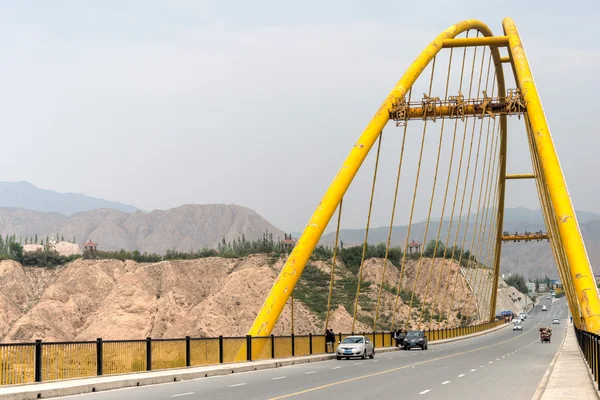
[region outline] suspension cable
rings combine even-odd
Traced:
[[[570,303],[569,306],[571,313],[577,322],[581,321],[581,312],[574,289],[572,285],[572,280],[568,278],[570,274],[567,264],[568,264],[561,238],[557,233],[558,229],[556,218],[551,207],[551,200],[547,188],[545,176],[542,171],[542,168],[536,146],[534,144],[534,139],[528,116],[526,113],[525,118],[533,166],[537,177],[536,181],[544,218],[547,226],[552,250],[561,279],[564,283],[564,289]]]
[[[384,261],[383,271],[379,288],[377,300],[376,311],[373,324],[373,332],[377,331],[377,323],[379,315],[380,303],[382,291],[384,285],[390,246],[393,229],[399,187],[404,155],[405,144],[407,132],[408,120],[406,120],[404,126],[401,148],[397,172],[395,188],[393,201],[386,247]],[[412,93],[412,88],[410,88],[408,96],[408,101],[410,104]]]
[[[498,222],[498,207],[499,185],[492,185],[489,195],[491,195],[492,203],[490,215],[490,230],[487,235],[487,240],[485,244],[486,249],[485,264],[491,267],[491,264],[495,258],[495,252],[496,250],[494,233],[498,229],[494,229],[493,220],[497,224]],[[492,172],[492,182],[498,183],[500,170],[500,161],[499,157],[497,158],[500,154],[498,150],[501,142],[501,124],[498,124],[495,136],[494,154],[492,158],[494,160]],[[489,280],[484,282],[484,299],[488,299],[487,303],[489,308],[496,305],[491,305],[491,292],[495,275],[494,271],[490,271],[489,275]],[[486,297],[488,292],[490,297]]]
[[[352,327],[351,331],[353,334],[355,325],[357,314],[358,303],[362,279],[362,275],[364,263],[368,245],[368,238],[371,215],[376,182],[380,153],[382,138],[382,131],[379,135],[377,152],[376,155],[375,167],[373,177],[372,187],[369,206],[367,221],[362,253],[361,262],[359,270],[358,282],[354,307],[353,316]]]
[[[448,252],[448,245],[451,235],[452,224],[456,207],[456,202],[458,195],[460,185],[463,159],[467,134],[468,118],[464,122],[464,128],[459,163],[459,167],[457,173],[456,184],[453,203],[451,216],[442,259],[442,264],[444,267],[444,261]],[[470,81],[468,93],[468,98],[470,98],[472,93],[474,73],[475,69],[476,53],[477,48],[475,48],[472,63]],[[439,316],[438,322],[441,321],[448,291],[450,287],[449,283],[446,283],[446,289],[441,306],[441,312]],[[462,209],[464,203],[465,191],[462,193],[461,210],[458,217],[458,229],[460,229]],[[451,255],[450,260],[454,259],[454,255],[456,248],[456,239],[455,239]],[[452,262],[451,260],[449,267],[448,277],[450,277],[452,270]],[[465,179],[466,183],[468,179],[469,163],[467,163],[467,173]],[[480,35],[478,31],[477,36]]]
[[[444,249],[444,253],[442,258],[440,271],[438,277],[438,282],[434,298],[432,309],[435,313],[440,288],[445,267],[444,261],[446,253],[448,240],[453,222],[454,210],[458,187],[458,182],[460,179],[460,171],[462,167],[462,158],[464,147],[464,140],[461,152],[458,170],[457,181],[457,186],[454,195],[452,210],[449,222],[449,226]],[[444,211],[445,213],[446,200],[451,179],[451,175],[456,141],[457,136],[458,118],[454,125],[453,139],[449,164],[447,180],[445,190],[445,195],[441,213],[442,215],[436,239],[436,245],[434,249],[434,255],[437,255],[437,248],[443,223]],[[462,90],[466,57],[467,50],[465,46],[463,53],[459,87],[459,94]],[[429,324],[429,331],[432,327],[433,313],[430,313]],[[438,324],[441,320],[442,316],[440,312],[438,322]],[[468,39],[469,33],[467,30],[466,36]]]
[[[433,270],[435,266],[435,262],[441,229],[443,224],[444,213],[447,199],[448,189],[452,167],[453,156],[456,139],[456,122],[455,126],[449,163],[448,172],[448,177],[446,183],[440,220],[438,227],[431,263],[427,280],[426,288],[424,296],[425,302],[428,296],[430,284]],[[446,101],[448,97],[448,90],[453,52],[453,48],[450,49],[448,70],[446,84],[445,97]],[[422,324],[425,307],[424,304],[421,308],[417,325],[419,328]],[[441,147],[445,119],[442,119],[440,134],[440,145]],[[438,156],[436,166],[436,178],[437,176],[437,169],[439,164],[440,150],[438,147]],[[431,214],[431,203],[429,213],[428,222]],[[425,245],[425,238],[423,241],[423,245]]]
[[[458,279],[459,275],[461,275],[461,263],[465,251],[464,247],[468,230],[475,183],[479,158],[481,141],[481,135],[478,135],[478,147],[476,155],[476,159],[472,181],[468,207],[466,216],[465,227],[465,233],[460,245],[460,252],[458,262],[457,272],[454,278],[453,288],[448,311],[448,315],[451,312],[457,287]],[[458,224],[456,232],[456,239],[460,241],[460,230],[462,219],[464,202],[467,191],[468,180],[471,167],[471,160],[476,126],[476,122],[474,120],[472,130],[467,163],[467,167],[463,190],[460,210]],[[477,88],[477,101],[479,98],[479,92],[481,87],[481,83],[484,60],[483,56],[482,60]],[[453,256],[456,248],[455,244],[453,251]],[[485,48],[484,46],[484,56],[485,54]],[[473,52],[476,53],[477,49]]]
[[[491,213],[489,213],[491,188],[493,176],[492,171],[494,170],[495,152],[494,141],[497,145],[495,138],[496,126],[496,120],[494,119],[493,127],[491,130],[491,138],[489,158],[486,162],[489,160],[489,164],[487,167],[487,179],[485,180],[484,201],[483,207],[485,211],[481,223],[482,227],[479,231],[476,247],[476,252],[478,260],[477,265],[477,270],[475,276],[473,288],[476,298],[485,299],[482,295],[480,283],[479,271],[484,268],[479,268],[484,265],[485,265],[487,253],[483,249],[485,245],[485,239],[488,223],[488,218]],[[486,145],[487,150],[488,140],[490,137],[490,130],[491,120],[488,119],[488,123]],[[478,307],[479,319],[481,319],[481,307]],[[481,186],[483,186],[483,174]]]
[[[426,135],[427,119],[423,120],[423,128],[421,140],[421,145],[420,149],[415,182],[413,193],[413,196],[406,237],[404,250],[402,258],[400,274],[397,287],[397,290],[392,319],[392,330],[394,329],[395,319],[400,293],[402,289],[402,280],[405,267],[406,254],[411,230],[415,204],[417,195],[421,166]],[[436,58],[434,57],[431,71],[429,87],[429,95],[430,97],[433,82]]]
[[[409,304],[408,315],[410,317],[416,290],[417,283],[421,270],[426,241],[428,233],[435,194],[439,169],[440,158],[443,141],[443,136],[445,121],[446,120],[442,118],[437,153],[435,169],[432,187],[432,191],[429,206],[426,223],[420,255],[417,267]],[[451,68],[451,58],[448,65],[447,79],[446,83],[444,99],[447,100],[450,74]],[[430,277],[434,262],[432,258],[429,271],[430,271],[426,285],[428,290]],[[420,314],[422,315],[423,311],[425,308],[426,295],[424,296]],[[409,317],[407,318],[405,324],[405,328],[407,327]],[[420,315],[418,319],[418,324],[420,324]],[[434,59],[434,66],[435,64],[435,57]]]
[[[330,310],[332,295],[335,276],[335,269],[337,257],[339,235],[341,219],[343,202],[343,197],[340,201],[338,209],[338,218],[337,222],[335,242],[334,246],[332,263],[331,270],[331,275],[329,289],[327,305],[326,317],[325,322],[325,330],[327,330],[329,321]]]
[[[479,221],[481,211],[481,200],[483,192],[483,186],[485,175],[487,168],[487,155],[490,130],[490,120],[488,117],[488,124],[485,143],[484,158],[484,162],[481,175],[481,179],[479,193],[477,203],[477,211],[469,248],[470,256],[467,260],[467,264],[465,270],[465,284],[464,288],[459,295],[459,304],[462,303],[461,312],[462,318],[466,316],[462,311],[465,307],[468,296],[468,291],[469,281],[467,277],[473,260],[477,254],[477,247],[474,248],[475,242],[475,238],[478,237],[480,232],[478,228],[480,226]],[[475,189],[475,182],[478,174],[479,156],[481,145],[483,130],[484,120],[482,116],[479,131],[478,146],[475,164],[475,172],[473,176],[472,186],[467,216],[470,215],[473,196]],[[486,92],[488,88],[491,66],[491,51],[488,60],[487,71],[485,84]],[[478,268],[476,267],[475,274],[471,274],[471,288],[475,297],[476,306],[477,301],[474,284],[473,275],[477,276]],[[468,233],[468,216],[465,229],[465,234],[463,240],[463,248]],[[482,62],[480,74],[480,84],[485,55],[485,47],[482,57]],[[495,80],[492,85],[492,98],[495,94]],[[475,130],[475,122],[473,125],[473,133]],[[462,261],[459,260],[459,267]]]

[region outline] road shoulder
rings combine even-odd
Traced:
[[[578,345],[574,330],[571,324],[568,324],[567,331],[563,342],[554,359],[550,365],[532,400],[556,400],[583,399],[590,400],[600,398],[592,380],[587,366],[583,358]]]

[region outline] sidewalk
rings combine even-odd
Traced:
[[[591,400],[600,398],[596,390],[586,363],[580,351],[572,324],[568,323],[566,336],[562,345],[540,385],[533,399],[548,400],[574,400],[579,399]]]
[[[66,396],[131,387],[167,383],[213,376],[253,371],[335,359],[335,354],[319,354],[321,355],[302,356],[278,359],[270,359],[246,362],[224,364],[146,372],[57,381],[0,387],[0,400],[25,400]],[[487,334],[512,325],[504,324],[489,330],[476,333],[469,335],[431,342],[430,347]],[[377,354],[400,350],[396,346],[376,349]]]

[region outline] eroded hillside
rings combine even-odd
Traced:
[[[109,339],[129,339],[194,336],[242,335],[246,333],[283,264],[283,259],[265,255],[256,255],[243,258],[210,258],[141,264],[130,261],[106,260],[77,260],[62,267],[50,269],[23,266],[13,261],[0,261],[0,338],[3,342],[36,340],[93,340],[98,337]],[[464,303],[463,313],[475,314],[475,302],[456,263],[447,261],[440,276],[441,261],[437,259],[431,274],[429,294],[425,296],[431,260],[424,259],[415,287],[417,263],[413,261],[407,263],[402,279],[404,290],[399,298],[396,326],[405,322],[408,314],[409,293],[415,288],[412,314],[408,326],[415,325],[417,320],[429,321],[429,316],[440,317],[442,326],[456,321],[456,313]],[[321,332],[323,328],[331,262],[311,260],[296,290],[294,309],[294,330],[296,334]],[[336,331],[350,331],[357,278],[349,271],[338,263],[330,325]],[[362,288],[355,331],[370,331],[383,269],[383,259],[370,259],[364,264]],[[395,287],[400,275],[398,268],[388,263],[385,276],[378,329],[389,329],[396,298]],[[443,311],[430,305],[439,282],[440,291],[457,289],[453,309],[448,313],[448,301]],[[291,312],[289,301],[275,329],[274,334],[289,334],[291,330]]]

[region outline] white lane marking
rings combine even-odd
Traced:
[[[496,361],[499,361],[501,359],[497,358]]]
[[[484,368],[483,364],[481,367],[480,365],[480,368]]]
[[[428,390],[425,390],[419,393],[421,395],[425,394],[431,391],[432,390],[426,389]]]
[[[465,374],[461,374],[457,377],[461,378],[465,376]]]
[[[505,358],[505,356],[502,356],[502,358]]]
[[[394,357],[389,357],[388,360],[392,360],[393,358]]]
[[[188,392],[184,393],[174,395],[169,396],[173,398],[178,397],[185,396],[194,394],[196,392]]]
[[[363,363],[361,362],[356,362],[358,363],[354,363],[354,365],[360,365]]]
[[[476,371],[476,369],[471,369],[470,372],[472,372]]]
[[[271,379],[273,380],[277,380],[286,378],[286,376],[278,376],[280,377],[275,377]]]
[[[451,382],[452,381],[445,381],[440,384],[445,385]]]
[[[489,364],[492,364],[493,362],[494,361],[490,361]]]
[[[335,370],[336,369],[340,369],[341,367],[340,366],[336,366],[336,367],[331,368]]]
[[[241,383],[237,384],[229,385],[229,387],[234,387],[243,386],[247,384],[245,383]]]
[[[304,374],[312,374],[318,372],[316,371],[309,371]]]

